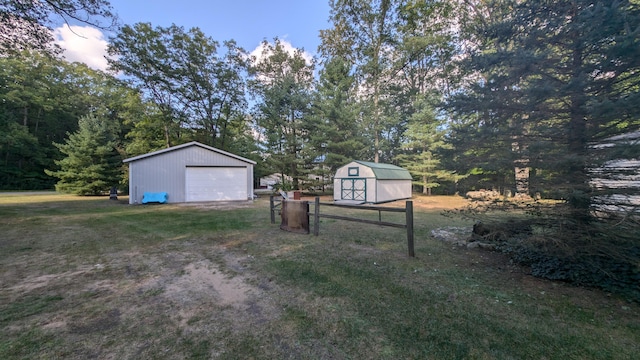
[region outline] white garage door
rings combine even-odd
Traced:
[[[214,201],[247,200],[247,169],[243,167],[186,167],[186,189],[185,198],[187,202]]]

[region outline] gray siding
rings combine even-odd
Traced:
[[[141,203],[144,192],[168,192],[168,203],[185,202],[185,167],[194,166],[237,167],[247,167],[247,191],[249,195],[253,194],[253,165],[244,161],[194,145],[135,160],[129,163],[130,200],[131,204]]]

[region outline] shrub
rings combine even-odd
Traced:
[[[526,203],[495,202],[458,211],[458,215],[482,222],[484,231],[482,235],[475,234],[481,241],[495,244],[497,249],[509,254],[513,261],[521,265],[530,267],[532,275],[546,279],[569,282],[576,285],[594,287],[622,295],[640,303],[640,240],[637,235],[640,231],[640,221],[636,215],[614,216],[606,218],[593,218],[588,222],[575,221],[569,214],[569,207],[561,203],[530,202]]]

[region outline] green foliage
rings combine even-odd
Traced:
[[[52,185],[50,179],[41,171],[48,163],[36,137],[29,133],[27,128],[12,121],[3,121],[0,114],[0,154],[2,154],[0,162],[3,166],[0,167],[0,189],[22,190],[47,188]]]
[[[287,175],[292,178],[294,188],[299,190],[305,167],[311,171],[311,165],[315,159],[315,154],[306,147],[310,136],[311,91],[313,84],[313,74],[314,64],[307,64],[301,49],[295,49],[291,55],[277,38],[273,44],[263,41],[263,57],[250,69],[254,78],[250,83],[253,93],[258,96],[258,101],[254,108],[254,117],[265,146],[269,154],[266,160],[270,169],[274,172]]]
[[[54,167],[54,160],[61,159],[61,153],[52,143],[63,143],[67,134],[78,130],[78,118],[91,112],[117,123],[140,117],[141,109],[140,98],[137,93],[122,82],[102,72],[90,69],[85,65],[77,63],[70,64],[59,59],[34,53],[25,52],[16,55],[0,58],[0,95],[3,100],[0,104],[0,126],[2,130],[0,150],[0,158],[4,166],[0,171],[6,174],[0,178],[0,189],[48,189],[53,187],[56,180],[45,174],[44,169]],[[130,129],[132,123],[126,122],[117,136],[121,136]]]
[[[511,254],[515,262],[524,266],[530,266],[532,276],[553,280],[570,282],[576,285],[601,288],[606,291],[619,294],[640,303],[640,269],[637,264],[640,254],[640,247],[636,246],[626,249],[626,259],[613,258],[608,254],[601,255],[579,252],[569,257],[559,256],[549,253],[549,249],[538,249],[527,247],[506,247],[505,251]]]
[[[533,202],[498,202],[481,204],[458,211],[456,215],[475,220],[479,225],[474,236],[477,241],[494,244],[498,250],[508,253],[516,263],[530,268],[532,275],[547,279],[569,282],[576,285],[599,288],[640,302],[640,245],[636,236],[640,230],[640,221],[636,215],[600,217],[587,223],[568,214],[574,211],[572,207],[564,204]]]
[[[157,149],[156,144],[161,143],[166,147],[185,142],[192,139],[228,151],[236,141],[243,138],[232,130],[245,122],[244,110],[247,106],[245,98],[245,75],[247,67],[247,53],[232,40],[223,42],[225,52],[219,55],[220,44],[197,28],[185,29],[174,24],[168,27],[155,26],[149,23],[138,23],[133,25],[125,25],[111,41],[108,48],[109,53],[117,56],[109,60],[111,70],[123,72],[142,92],[146,99],[153,103],[152,111],[136,119],[136,134],[131,136],[132,140],[138,143],[135,150],[147,148]]]
[[[509,179],[506,185],[513,186],[512,173],[515,166],[527,166],[542,177],[531,177],[531,187],[559,192],[576,209],[575,214],[587,220],[590,198],[596,195],[589,190],[589,170],[603,161],[591,155],[590,146],[610,136],[633,131],[639,127],[640,110],[637,106],[640,86],[640,49],[637,29],[640,24],[640,7],[627,1],[597,2],[579,0],[570,2],[536,1],[503,1],[478,4],[474,19],[465,25],[466,39],[475,45],[469,47],[469,54],[461,63],[461,69],[465,71],[468,85],[449,101],[458,119],[449,138],[461,157],[457,161],[460,170],[478,167],[498,175],[496,180]]]
[[[320,32],[321,43],[320,52],[327,58],[339,57],[355,68],[355,78],[360,92],[358,96],[361,103],[360,131],[370,139],[367,157],[379,161],[381,155],[386,155],[388,161],[392,160],[390,153],[402,131],[397,131],[397,127],[400,123],[395,116],[397,113],[393,108],[391,95],[388,88],[394,75],[389,50],[393,48],[397,39],[395,24],[398,2],[389,0],[375,1],[360,0],[354,1],[338,1],[330,2],[332,28]]]
[[[309,145],[318,161],[326,172],[322,174],[318,173],[321,169],[314,169],[316,175],[324,175],[328,179],[338,168],[355,159],[362,159],[364,155],[363,149],[367,141],[360,130],[362,125],[356,110],[355,93],[355,80],[352,74],[348,63],[340,57],[336,57],[327,61],[320,73],[320,77],[313,102]]]
[[[636,159],[632,146],[618,146],[612,139],[632,135],[640,126],[640,109],[637,105],[640,94],[640,49],[637,45],[640,40],[640,6],[629,1],[597,2],[580,0],[568,2],[507,0],[481,3],[466,11],[461,33],[468,43],[468,54],[459,63],[464,75],[460,91],[449,99],[455,119],[448,138],[457,153],[451,158],[461,172],[475,169],[472,179],[485,187],[514,188],[515,184],[514,167],[527,167],[531,169],[529,189],[564,201],[563,207],[541,208],[534,217],[518,220],[519,209],[503,215],[505,219],[487,222],[496,229],[493,236],[504,242],[518,260],[531,266],[534,275],[605,288],[638,299],[638,224],[633,216],[624,220],[602,219],[596,205],[606,195],[636,191],[619,185],[621,179],[633,179],[633,170],[620,171],[609,165],[620,159]],[[593,181],[593,173],[600,179]]]
[[[185,119],[185,110],[178,106],[183,103],[179,97],[178,85],[175,81],[177,70],[177,64],[173,63],[171,42],[173,35],[180,36],[184,35],[184,29],[175,25],[168,28],[158,27],[154,28],[150,23],[138,23],[132,26],[128,25],[123,26],[115,37],[111,38],[108,48],[108,52],[112,57],[108,58],[110,70],[119,71],[130,77],[132,82],[153,102],[157,111],[155,119],[159,121],[157,127],[162,133],[162,139],[165,147],[175,145],[180,137],[183,123]]]
[[[433,107],[426,99],[420,98],[414,103],[415,111],[410,118],[405,135],[407,141],[403,145],[404,149],[404,153],[396,156],[402,166],[411,172],[411,174],[419,179],[415,183],[421,186],[423,194],[431,194],[431,189],[441,186],[439,181],[450,179],[450,173],[443,169],[438,152],[447,147],[444,141],[444,133],[441,129],[442,125],[442,121],[437,118]]]
[[[80,119],[78,131],[70,135],[64,144],[54,144],[66,157],[55,162],[61,169],[56,171],[47,170],[47,174],[60,179],[56,185],[56,190],[66,193],[71,193],[79,195],[99,195],[109,191],[110,187],[117,185],[122,177],[122,159],[116,148],[117,142],[118,124],[110,122],[105,119],[89,115]]]
[[[103,29],[107,29],[114,25],[116,17],[108,0],[71,0],[37,1],[5,0],[0,3],[0,54],[10,54],[27,49],[41,51],[57,52],[57,47],[53,45],[53,38],[50,26],[55,18],[62,18],[65,24],[72,22],[79,22]]]

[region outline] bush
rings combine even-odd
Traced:
[[[530,267],[532,276],[558,281],[565,281],[576,285],[599,288],[614,293],[620,294],[640,303],[640,240],[637,235],[640,231],[640,221],[637,216],[617,216],[606,218],[593,218],[588,222],[575,221],[570,215],[569,209],[565,204],[533,202],[516,204],[512,203],[498,202],[461,210],[456,214],[482,222],[485,232],[473,235],[482,241],[495,244],[497,249],[509,254],[513,261],[521,265]]]
[[[511,258],[518,264],[530,267],[532,276],[553,280],[569,282],[581,286],[595,287],[625,296],[640,303],[640,269],[637,261],[640,257],[640,246],[636,246],[630,249],[628,256],[636,261],[616,257],[609,254],[596,255],[579,251],[574,256],[568,257],[553,254],[541,249],[534,249],[525,245],[502,248],[513,257]]]

